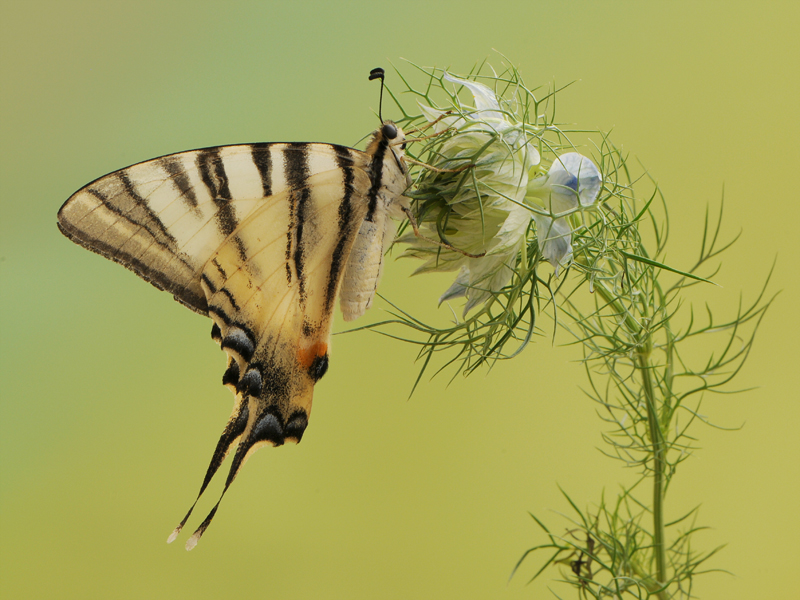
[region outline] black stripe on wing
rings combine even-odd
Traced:
[[[251,145],[251,153],[253,162],[260,174],[263,193],[265,198],[272,195],[272,159],[270,149],[271,144],[267,143],[257,143]]]
[[[378,195],[381,187],[383,170],[384,157],[388,147],[388,140],[382,135],[370,162],[370,174],[371,185],[368,194],[368,211],[365,220],[372,221],[377,205]]]
[[[202,180],[206,187],[217,209],[215,217],[220,233],[226,239],[232,236],[239,223],[232,203],[233,199],[229,187],[228,179],[220,153],[220,147],[215,147],[198,152],[196,163]],[[237,236],[233,236],[232,241],[236,247],[242,262],[247,262],[247,252],[241,239]]]
[[[131,180],[128,175],[128,170],[122,170],[116,173],[118,177],[128,195],[133,201],[136,207],[138,207],[148,216],[147,220],[141,219],[133,220],[138,224],[144,227],[157,239],[159,235],[167,239],[173,250],[176,246],[176,239],[166,227],[158,215],[154,212],[145,198],[141,196],[137,187]],[[156,233],[150,228],[154,226],[158,233]],[[110,205],[107,198],[105,204]]]
[[[185,203],[196,215],[200,215],[198,200],[195,191],[180,159],[174,155],[164,157],[159,160],[162,167],[169,175],[171,179],[180,192],[181,198]]]
[[[346,263],[344,252],[353,234],[353,227],[351,223],[353,211],[352,201],[355,191],[353,186],[355,178],[354,171],[354,159],[350,149],[342,146],[335,146],[336,162],[343,174],[343,182],[344,194],[338,210],[338,240],[333,252],[325,295],[325,311],[328,312],[332,309],[339,281]]]
[[[98,179],[75,193],[59,210],[57,224],[60,231],[69,239],[79,245],[126,267],[157,288],[171,293],[181,303],[196,312],[206,315],[208,307],[205,296],[199,292],[175,281],[169,274],[155,268],[138,254],[133,254],[124,248],[131,237],[115,243],[97,238],[80,225],[84,218],[93,218],[88,214],[75,221],[66,214],[84,192],[100,201],[103,210],[107,210],[121,220],[128,223],[135,232],[145,231],[149,236],[149,243],[160,248],[163,253],[180,262],[189,273],[194,270],[186,258],[176,252],[174,237],[167,233],[163,224],[150,208],[137,190],[135,185],[124,172],[116,172]],[[115,198],[93,186],[102,185],[120,185],[125,192],[115,191]],[[136,212],[123,209],[125,197],[129,200]]]
[[[284,167],[285,175],[290,191],[290,204],[292,212],[292,219],[290,219],[290,230],[288,234],[287,260],[292,260],[295,274],[298,281],[299,297],[302,305],[306,300],[305,277],[304,268],[305,264],[304,247],[304,229],[306,224],[308,205],[310,201],[310,191],[308,187],[308,180],[310,176],[308,161],[308,144],[300,143],[287,144],[284,150]]]

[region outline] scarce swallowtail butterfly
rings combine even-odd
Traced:
[[[226,492],[249,455],[261,446],[300,441],[308,424],[314,385],[328,370],[332,315],[337,294],[345,321],[356,319],[370,307],[380,275],[384,251],[396,232],[390,217],[402,218],[409,206],[403,194],[411,183],[404,155],[405,135],[392,121],[384,121],[372,135],[365,151],[324,143],[265,143],[212,147],[173,154],[139,163],[101,177],[74,193],[58,211],[58,229],[74,242],[123,265],[192,310],[213,319],[211,336],[229,356],[222,381],[235,395],[235,406],[215,449],[197,498],[201,495],[231,449],[236,449],[222,495]],[[217,511],[219,501],[185,545],[193,548]],[[167,541],[174,541],[194,509],[194,504]],[[383,78],[382,70],[375,69],[369,79]]]

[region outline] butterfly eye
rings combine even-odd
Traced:
[[[397,137],[397,128],[393,124],[389,123],[384,123],[382,127],[382,133],[385,138],[391,140]]]

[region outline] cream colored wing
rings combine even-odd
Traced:
[[[230,237],[238,224],[263,203],[263,199],[288,190],[292,171],[302,166],[305,177],[327,171],[342,173],[351,171],[354,194],[364,203],[367,159],[365,154],[348,148],[325,144],[251,144],[247,145],[216,147],[173,154],[134,165],[100,178],[75,193],[58,212],[58,226],[65,235],[78,244],[122,264],[159,288],[171,292],[176,299],[201,314],[207,314],[206,298],[200,284],[200,275],[211,254]],[[233,239],[243,257],[245,249],[238,240]],[[300,161],[289,160],[294,156],[303,157]]]
[[[100,178],[75,193],[60,209],[57,223],[64,234],[77,243],[124,265],[193,310],[213,318],[212,336],[228,354],[228,366],[222,380],[235,394],[234,410],[218,442],[197,498],[203,493],[230,449],[237,445],[223,495],[250,454],[261,445],[300,441],[308,423],[314,384],[326,373],[333,306],[346,269],[348,283],[342,295],[343,312],[348,320],[365,312],[375,292],[389,220],[387,216],[397,212],[410,181],[403,161],[404,133],[388,120],[374,133],[365,152],[328,144],[259,144],[215,147],[175,154],[144,162]],[[215,514],[219,501],[187,543],[187,549],[193,548]],[[167,541],[174,541],[194,509],[194,504]],[[349,259],[358,238],[358,251]]]
[[[230,356],[223,380],[236,397],[234,409],[219,441],[200,491],[201,495],[229,451],[239,442],[226,484],[226,491],[250,453],[261,445],[300,441],[309,419],[314,384],[327,370],[332,311],[348,257],[370,204],[371,183],[368,155],[348,148],[322,144],[267,144],[213,148],[172,155],[139,164],[96,180],[72,196],[59,212],[59,228],[74,241],[124,265],[155,285],[172,293],[179,301],[214,320],[212,336]],[[191,549],[209,524],[216,507],[186,544]],[[191,513],[194,505],[170,538],[174,539]]]
[[[236,233],[248,250],[248,259],[242,264],[235,244],[225,244],[212,256],[203,272],[202,283],[208,299],[208,310],[215,323],[214,335],[229,356],[229,366],[224,378],[236,396],[235,408],[219,442],[204,482],[202,492],[230,448],[239,441],[224,489],[229,486],[250,454],[264,444],[281,445],[287,440],[299,442],[309,420],[314,385],[327,371],[333,305],[341,276],[332,278],[332,273],[340,271],[341,258],[349,254],[367,207],[362,203],[353,204],[339,227],[343,180],[338,172],[327,172],[310,177],[306,188],[274,197],[271,203],[242,222]],[[214,510],[186,544],[192,548],[213,517]],[[178,534],[186,518],[171,537]]]

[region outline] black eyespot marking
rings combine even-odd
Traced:
[[[262,374],[256,369],[249,369],[241,378],[237,386],[237,390],[250,396],[254,396],[256,397],[260,395],[262,390]]]
[[[244,331],[238,328],[231,328],[223,340],[221,346],[224,349],[228,348],[238,353],[244,361],[249,362],[255,349],[253,342]]]
[[[384,123],[382,127],[382,133],[385,138],[391,140],[397,137],[398,134],[397,129],[394,124],[388,123]]]
[[[213,340],[219,343],[221,339],[221,331],[219,327],[215,322],[212,326],[211,335],[212,340]]]
[[[297,411],[291,416],[286,425],[285,432],[285,438],[295,438],[299,444],[301,440],[304,432],[308,424],[308,415],[303,411]]]
[[[327,371],[329,363],[328,355],[326,354],[322,356],[316,356],[309,368],[309,374],[315,383],[323,377]]]
[[[405,142],[400,146],[402,150],[405,150],[407,145]]]
[[[231,360],[230,364],[223,375],[222,381],[223,385],[234,385],[238,384],[240,371],[238,365],[238,364],[235,360]]]
[[[262,441],[269,441],[278,446],[283,444],[285,437],[280,422],[276,416],[266,412],[258,421],[255,425],[252,432],[251,437],[254,443]]]

